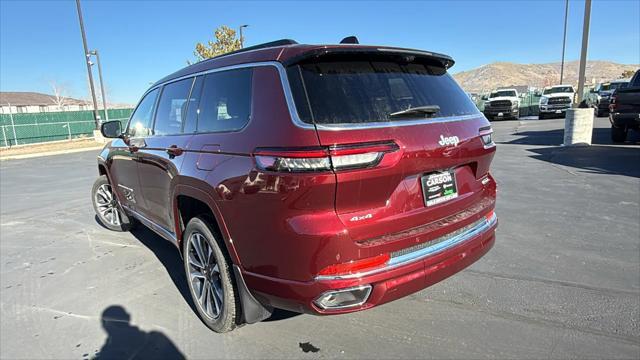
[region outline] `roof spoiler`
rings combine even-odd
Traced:
[[[406,58],[410,61],[418,57],[433,60],[440,62],[445,69],[451,68],[455,62],[450,56],[442,54],[419,50],[381,47],[346,47],[342,46],[336,47],[327,47],[310,50],[299,55],[293,57],[284,61],[283,64],[287,66],[306,61],[311,59],[315,59],[326,56],[345,54],[361,54],[399,56]]]

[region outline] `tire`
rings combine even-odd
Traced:
[[[612,141],[617,143],[621,143],[626,141],[628,129],[625,127],[621,127],[623,128],[612,126],[611,129],[611,137]]]
[[[120,206],[106,175],[101,175],[95,181],[92,188],[92,203],[97,217],[100,223],[109,230],[122,232],[130,230],[132,226],[132,221]]]
[[[488,121],[492,121],[494,120],[492,116],[488,115],[485,115],[485,116]]]
[[[514,121],[515,120],[519,120],[520,115],[518,111],[516,114],[516,115],[513,116]]]
[[[605,112],[602,110],[597,110],[596,113],[596,117],[602,117],[606,116]]]
[[[214,331],[220,333],[228,332],[234,329],[240,322],[240,306],[238,293],[231,270],[231,262],[223,249],[220,236],[214,231],[205,217],[194,217],[188,223],[183,234],[183,258],[185,273],[192,298],[200,318],[204,324]],[[205,296],[201,296],[203,288]]]
[[[539,113],[538,117],[540,121],[541,120],[542,120],[546,118],[545,114],[543,113]]]

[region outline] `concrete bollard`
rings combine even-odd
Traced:
[[[574,108],[572,109],[567,109],[566,112],[564,134],[564,146],[583,145],[591,145],[593,128],[594,108]]]

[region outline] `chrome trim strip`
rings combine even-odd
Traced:
[[[444,123],[462,121],[478,118],[482,115],[479,113],[466,115],[447,117],[423,118],[406,120],[402,121],[384,122],[355,123],[330,125],[326,124],[316,124],[318,130],[323,130],[338,131],[345,130],[368,129],[390,127],[395,127],[419,125],[429,124]]]
[[[365,285],[362,285],[353,287],[336,290],[332,290],[326,291],[314,299],[314,303],[320,308],[324,310],[335,310],[356,307],[363,305],[368,299],[372,291],[372,287],[369,283]],[[330,307],[324,307],[317,302],[319,299],[328,294],[334,294],[346,292],[349,292],[353,290],[364,290],[366,288],[367,292],[362,301],[353,304],[340,306]]]
[[[337,280],[358,278],[383,272],[399,267],[403,266],[436,254],[460,244],[477,236],[485,232],[497,223],[497,215],[494,213],[491,219],[486,219],[469,229],[446,240],[440,242],[434,245],[392,258],[385,267],[371,270],[359,273],[343,275],[320,275],[315,277],[315,281],[330,280]]]
[[[166,229],[160,225],[147,218],[138,212],[126,206],[122,205],[122,206],[128,213],[132,215],[143,223],[148,227],[159,235],[168,240],[178,244],[177,238],[174,233]]]

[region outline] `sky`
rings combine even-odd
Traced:
[[[356,1],[349,2],[327,1],[322,2],[300,1],[219,2],[195,1],[99,1],[81,0],[89,48],[99,50],[109,103],[135,103],[151,83],[185,66],[188,60],[193,60],[194,44],[212,39],[215,27],[226,25],[235,28],[243,24],[250,25],[245,30],[245,47],[286,37],[309,44],[337,43],[345,36],[356,35],[362,44],[397,46],[427,50],[448,54],[456,60],[452,73],[468,70],[493,62],[538,63],[559,62],[561,57],[564,11],[564,0],[514,1]],[[72,97],[88,98],[87,78],[75,1],[22,1],[0,0],[0,91],[31,91],[51,93],[51,82],[63,85]],[[588,60],[606,60],[626,64],[640,64],[640,0],[593,0]],[[570,0],[566,56],[567,61],[580,59],[584,0]]]

